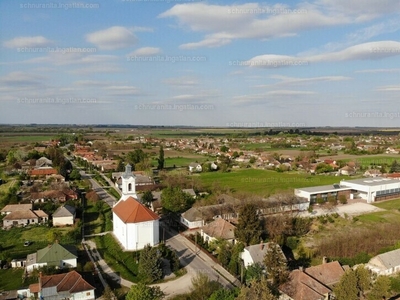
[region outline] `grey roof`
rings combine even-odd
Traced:
[[[311,187],[299,188],[295,189],[298,190],[305,191],[311,193],[320,193],[334,191],[339,191],[348,190],[352,188],[343,185],[339,185],[339,186],[337,189],[333,184],[331,185],[315,186]]]
[[[73,216],[75,213],[76,209],[74,207],[67,205],[65,205],[60,207],[53,213],[53,217],[64,217]]]
[[[264,258],[270,246],[276,243],[269,242],[265,243],[253,245],[243,248],[248,251],[253,260],[254,264],[258,263],[263,265],[264,263]],[[286,261],[286,258],[283,253],[279,245],[276,246],[281,250],[281,254]]]
[[[196,194],[194,190],[192,189],[182,189],[182,191],[192,196],[192,197],[196,197]]]
[[[396,179],[388,178],[360,178],[362,179],[346,180],[342,180],[341,183],[342,185],[346,185],[346,183],[357,184],[368,186],[376,186],[383,185],[387,184],[398,183],[400,188],[400,180]]]
[[[393,268],[397,266],[400,266],[400,249],[397,249],[392,251],[377,255],[375,258],[379,260],[387,269]]]

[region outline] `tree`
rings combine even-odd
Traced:
[[[164,209],[173,212],[182,212],[190,208],[194,201],[194,199],[187,193],[183,192],[180,188],[176,187],[177,188],[171,187],[167,187],[162,191],[161,198],[161,203]]]
[[[157,159],[158,161],[158,165],[157,169],[160,170],[164,169],[164,152],[162,144],[160,147],[159,154],[159,158]]]
[[[148,190],[144,192],[141,199],[142,199],[142,203],[147,207],[149,208],[150,207],[153,200],[153,196],[151,191],[149,190]]]
[[[260,263],[256,263],[247,267],[246,272],[245,280],[247,284],[249,284],[253,281],[255,280],[258,281],[262,279],[264,268]]]
[[[279,299],[275,296],[274,296],[271,290],[268,285],[267,280],[263,278],[264,279],[258,280],[260,281],[253,280],[249,285],[245,286],[244,284],[242,288],[241,288],[239,296],[235,299],[240,300],[257,299],[270,300],[274,300]]]
[[[368,299],[371,300],[380,300],[384,298],[382,297],[389,297],[389,293],[391,289],[391,282],[388,276],[378,276],[373,284],[371,291],[368,295]]]
[[[125,300],[159,300],[163,299],[165,295],[164,294],[158,286],[151,287],[147,286],[143,283],[139,283],[137,284],[133,284],[130,289],[126,296]]]
[[[191,299],[202,300],[208,300],[211,295],[221,287],[219,283],[215,281],[211,281],[207,275],[202,273],[198,273],[192,280],[191,297],[190,296]]]
[[[288,281],[290,274],[287,267],[286,259],[279,245],[275,243],[269,243],[267,251],[264,258],[264,263],[267,273],[267,277],[270,282],[273,289],[277,289],[281,285]]]
[[[237,288],[233,289],[221,288],[216,291],[210,296],[209,300],[235,300],[237,295],[238,290]]]
[[[257,214],[257,208],[254,204],[250,203],[244,205],[239,212],[239,218],[237,227],[235,230],[235,236],[239,241],[243,243],[247,246],[249,245],[258,243],[260,240],[262,231],[262,227],[261,222]]]
[[[357,278],[356,274],[354,270],[351,269],[346,271],[344,275],[341,278],[339,282],[334,288],[333,290],[335,294],[337,300],[357,300],[359,299],[358,295],[357,282]]]
[[[136,170],[136,164],[143,162],[146,158],[147,157],[143,150],[141,149],[136,149],[133,151],[128,152],[126,158],[129,164],[131,164]]]
[[[69,175],[69,179],[72,180],[79,180],[81,179],[81,175],[79,171],[80,170],[74,169],[73,169],[71,173]]]
[[[228,267],[228,269],[232,274],[239,275],[241,266],[241,261],[239,258],[240,253],[243,252],[244,247],[243,243],[238,242],[232,247],[231,254],[231,258]]]
[[[358,266],[355,270],[355,272],[357,279],[357,287],[360,296],[364,296],[366,291],[369,290],[371,283],[371,277],[370,273],[366,268],[362,266]]]
[[[400,172],[400,163],[397,162],[397,160],[394,160],[391,165],[390,170],[389,172],[391,173],[395,173]]]
[[[143,283],[147,284],[152,283],[162,278],[163,274],[162,269],[162,262],[161,251],[156,247],[151,247],[150,245],[146,245],[140,254],[139,265],[138,269],[139,275]]]

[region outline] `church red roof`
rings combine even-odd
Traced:
[[[132,197],[128,197],[125,201],[121,201],[113,208],[113,212],[125,223],[135,223],[151,221],[159,219],[159,216]]]

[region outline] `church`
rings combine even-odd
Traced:
[[[135,183],[135,176],[132,172],[132,168],[128,163],[122,176],[122,195],[120,200],[113,206],[113,231],[114,235],[126,251],[134,251],[143,249],[148,244],[151,246],[156,246],[159,242],[159,216],[139,202],[137,199]]]

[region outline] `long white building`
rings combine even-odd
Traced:
[[[326,200],[330,197],[334,197],[338,199],[340,195],[344,195],[348,198],[353,199],[359,198],[364,200],[368,203],[372,203],[378,201],[386,199],[396,198],[400,197],[400,180],[389,178],[375,177],[377,178],[365,178],[350,180],[342,180],[338,184],[301,188],[295,189],[294,194],[299,197],[306,198],[311,203],[315,203],[317,198],[321,198]]]

